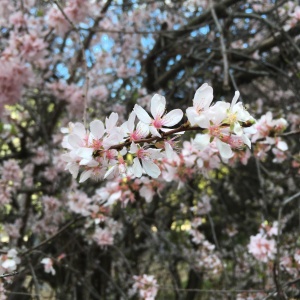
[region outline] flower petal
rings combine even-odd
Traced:
[[[138,158],[136,158],[138,157],[134,158],[133,163],[132,170],[133,168],[133,174],[137,177],[141,177],[143,172],[143,171],[142,167]]]
[[[196,149],[201,150],[205,149],[209,144],[210,142],[210,135],[206,134],[197,134],[194,140],[193,144]]]
[[[76,122],[70,132],[78,135],[79,137],[84,138],[86,134],[86,130],[83,124],[78,122],[77,123]]]
[[[135,124],[135,121],[136,115],[134,111],[132,111],[129,116],[129,118],[127,122],[126,121],[128,130],[130,133],[133,133]]]
[[[193,102],[193,106],[198,110],[200,109],[207,110],[209,107],[213,99],[213,90],[211,86],[210,86],[206,83],[205,83],[199,88],[198,88],[194,96]]]
[[[104,179],[106,179],[114,170],[116,166],[115,164],[114,166],[113,166],[107,170],[104,176]]]
[[[288,146],[286,142],[282,141],[279,141],[277,144],[277,148],[282,151],[284,151],[288,150]]]
[[[174,109],[168,113],[162,118],[163,124],[163,126],[171,127],[175,125],[180,122],[183,116],[183,113],[181,109]]]
[[[79,183],[81,183],[85,181],[89,178],[90,178],[90,177],[92,173],[92,169],[88,170],[86,170],[82,172],[80,178]]]
[[[68,138],[68,143],[74,148],[78,148],[82,146],[83,145],[83,141],[82,140],[78,135],[74,134],[70,134]]]
[[[133,142],[132,141],[130,148],[129,153],[133,154],[137,153],[138,148],[136,144]]]
[[[210,124],[209,121],[210,121],[209,119],[209,115],[204,113],[205,114],[201,114],[201,115],[196,117],[195,120],[196,123],[199,127],[204,128],[208,128]]]
[[[90,148],[81,147],[77,149],[76,154],[80,157],[87,159],[91,159],[93,154],[93,150],[94,149]]]
[[[243,133],[242,138],[244,142],[249,148],[250,150],[251,148],[251,142],[249,138],[244,134]]]
[[[227,144],[218,139],[217,140],[217,147],[219,151],[222,158],[224,159],[228,159],[232,157],[233,156],[233,152],[230,146],[230,145]]]
[[[152,126],[149,127],[149,128],[152,135],[155,136],[161,137],[161,136],[157,129]]]
[[[195,119],[198,115],[194,107],[189,107],[186,109],[186,113],[189,123],[190,121],[191,126],[195,126],[196,124],[196,123]]]
[[[238,123],[240,122],[236,122],[234,123],[234,127],[233,129],[234,133],[238,136],[242,136],[243,132],[243,130],[240,124]]]
[[[139,138],[143,138],[147,136],[148,136],[149,132],[149,126],[146,124],[142,122],[139,122],[137,125],[136,129],[137,135],[138,133]]]
[[[97,139],[101,139],[104,134],[104,125],[102,121],[98,120],[95,120],[90,123],[90,130],[93,136]]]
[[[162,96],[158,94],[156,94],[152,97],[151,102],[151,113],[155,120],[157,118],[155,117],[160,117],[164,114],[166,106],[166,102],[165,97]]]
[[[152,120],[148,113],[140,106],[136,104],[135,105],[133,111],[135,112],[139,120],[144,123],[149,125],[152,121]]]
[[[111,132],[116,126],[118,120],[118,116],[119,117],[117,113],[113,112],[112,112],[109,117],[110,118],[106,118],[105,123],[106,127],[106,131],[109,132]]]
[[[161,172],[159,167],[153,162],[149,160],[142,160],[143,169],[144,169],[147,174],[153,178],[157,178],[160,174]]]
[[[68,163],[66,167],[66,169],[68,169],[71,174],[74,177],[72,178],[77,178],[79,171],[79,165],[77,163],[73,162],[74,163]]]
[[[237,102],[240,95],[239,91],[235,91],[235,94],[232,100],[231,107],[232,108]]]

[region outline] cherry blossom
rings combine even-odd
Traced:
[[[210,297],[223,297],[238,290],[237,299],[263,299],[278,295],[293,299],[298,297],[297,283],[300,255],[297,239],[297,205],[300,168],[299,139],[299,53],[298,49],[299,5],[298,1],[285,1],[279,6],[273,0],[227,1],[190,0],[178,1],[112,1],[78,0],[50,1],[28,0],[17,1],[1,0],[0,5],[0,148],[0,191],[1,239],[0,273],[10,273],[0,281],[0,299],[15,297],[11,292],[41,295],[47,285],[54,297],[63,292],[67,298],[93,297],[98,298],[139,298],[143,299],[188,297],[197,290],[204,291],[207,284],[211,287]],[[266,218],[275,222],[261,224],[257,235],[252,231],[257,221]],[[240,92],[247,106],[239,101]],[[158,280],[168,285],[158,287]]]
[[[13,248],[8,251],[7,254],[4,254],[0,255],[0,273],[2,274],[12,272],[16,270],[17,269],[17,265],[21,263],[21,259],[18,257],[18,253],[16,249]]]
[[[193,107],[189,107],[186,111],[187,117],[192,126],[195,126],[196,124],[201,127],[206,128],[209,126],[209,116],[207,112],[213,100],[213,90],[211,86],[210,86],[206,83],[205,83],[199,88],[198,88],[194,96],[193,103]]]
[[[140,121],[150,126],[150,132],[155,136],[162,137],[158,130],[162,130],[163,126],[170,127],[174,126],[180,122],[183,116],[183,112],[179,109],[173,110],[166,114],[165,115],[166,103],[165,97],[155,93],[151,100],[151,112],[153,120],[149,115],[142,107],[137,104],[135,105],[134,110],[136,114]]]
[[[138,292],[140,297],[145,300],[154,300],[157,294],[158,290],[158,286],[157,281],[154,277],[155,276],[151,275],[144,274],[140,276],[133,276],[134,281],[135,281],[133,285],[133,291]]]
[[[274,239],[268,239],[260,233],[255,236],[251,236],[250,240],[250,244],[248,245],[248,249],[251,254],[258,260],[266,263],[267,262],[274,259],[275,258],[276,248],[276,244]]]
[[[133,164],[132,168],[133,174],[137,177],[141,177],[143,173],[143,171],[150,176],[154,178],[157,178],[160,174],[161,172],[159,168],[154,162],[155,159],[161,158],[160,149],[145,148],[137,146],[134,142],[132,142],[130,147],[130,151],[128,151],[132,154],[135,154],[136,156],[133,160]]]
[[[44,266],[44,271],[47,273],[51,273],[53,275],[57,274],[56,273],[55,269],[53,267],[53,260],[50,258],[46,257],[41,260],[41,262]]]

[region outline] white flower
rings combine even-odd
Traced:
[[[0,258],[0,262],[1,266],[5,271],[6,272],[11,272],[16,270],[17,266],[17,264],[19,264],[21,260],[20,259],[17,255],[17,251],[14,249],[10,249],[7,254],[8,255],[1,255]]]
[[[135,121],[136,115],[134,111],[130,114],[128,121],[127,121],[120,127],[127,133],[125,134],[129,134],[130,138],[131,141],[135,141],[146,137],[149,135],[149,126],[146,124],[142,122],[138,122],[137,126],[135,131]]]
[[[51,273],[53,275],[57,274],[56,273],[55,269],[53,267],[53,263],[52,259],[48,258],[43,258],[41,262],[43,265],[44,263],[44,271],[47,273]]]
[[[250,114],[246,111],[241,102],[237,103],[240,93],[236,91],[229,109],[227,113],[227,119],[233,131],[236,135],[241,136],[243,135],[243,128],[241,127],[240,122],[245,122],[253,119]],[[250,140],[249,143],[250,145]]]
[[[224,127],[224,129],[220,126],[224,120],[226,116],[226,103],[222,102],[217,102],[211,109],[212,114],[210,118],[210,123],[208,127],[208,133],[204,134],[197,134],[195,138],[193,143],[195,148],[199,150],[204,150],[210,143],[214,139],[216,139],[216,144],[222,159],[228,159],[232,157],[233,153],[231,147],[220,139],[230,135],[229,134]]]
[[[191,126],[195,126],[196,124],[201,127],[206,128],[208,127],[209,123],[209,119],[208,114],[204,112],[208,110],[210,105],[213,99],[213,90],[211,86],[210,86],[206,83],[204,83],[196,92],[194,96],[193,103],[193,107],[189,107],[186,111],[187,117],[191,125]]]
[[[141,177],[143,173],[143,169],[150,177],[157,178],[160,174],[161,173],[160,168],[152,161],[161,157],[160,150],[161,149],[146,149],[142,147],[138,147],[135,143],[132,143],[129,151],[131,154],[135,154],[137,157],[133,159],[133,164],[132,168],[133,170],[133,174],[137,177]]]
[[[175,125],[180,122],[183,116],[183,112],[179,109],[175,109],[164,115],[166,106],[166,102],[165,97],[155,93],[151,100],[151,112],[153,120],[149,115],[142,107],[136,104],[134,108],[134,112],[135,112],[140,121],[150,126],[150,130],[152,135],[156,136],[161,137],[160,133],[157,131],[164,126],[171,127]]]

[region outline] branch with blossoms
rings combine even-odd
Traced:
[[[248,134],[256,132],[251,125],[255,123],[254,118],[246,111],[241,102],[237,102],[240,94],[236,91],[231,103],[218,101],[212,106],[213,96],[213,89],[206,82],[196,91],[193,101],[193,106],[186,109],[187,122],[175,129],[170,129],[183,120],[183,112],[179,108],[166,113],[166,99],[162,96],[156,93],[151,100],[151,116],[140,106],[136,104],[128,119],[121,126],[117,126],[118,114],[113,112],[106,120],[105,124],[99,120],[95,120],[90,123],[90,130],[86,129],[82,123],[70,124],[69,129],[62,129],[67,134],[64,138],[62,146],[70,151],[64,155],[64,159],[67,163],[66,169],[76,178],[81,167],[83,171],[78,182],[83,182],[89,178],[102,179],[111,178],[118,175],[140,177],[145,173],[155,179],[162,173],[157,162],[163,159],[171,159],[174,155],[174,147],[176,143],[170,136],[176,134],[182,134],[187,131],[199,131],[193,142],[193,146],[201,151],[214,141],[223,161],[230,159],[234,154],[233,150],[242,149],[246,146],[251,148],[251,143]],[[131,164],[125,159],[127,155],[131,158]]]

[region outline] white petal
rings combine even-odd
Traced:
[[[183,114],[182,110],[178,109],[175,109],[166,114],[162,119],[163,121],[163,125],[169,127],[173,126],[179,123],[181,120],[183,116]]]
[[[210,135],[206,134],[197,134],[193,142],[193,145],[196,149],[201,150],[205,149],[209,144],[210,142]]]
[[[133,142],[132,142],[130,147],[130,151],[128,151],[132,154],[138,153],[137,152],[138,148],[136,144]]]
[[[70,131],[71,132],[78,135],[78,136],[82,138],[85,137],[86,133],[86,130],[83,124],[78,122],[76,123],[75,123],[73,127]]]
[[[149,160],[142,160],[143,168],[148,175],[154,178],[157,178],[160,174],[161,173],[160,169],[156,164]]]
[[[222,158],[227,159],[231,158],[233,156],[233,152],[230,146],[230,145],[227,144],[218,139],[217,140],[217,147],[219,151]]]
[[[67,165],[66,169],[68,168],[69,171],[73,177],[73,178],[77,178],[79,171],[79,165],[76,163],[71,163]]]
[[[232,100],[231,107],[233,107],[236,103],[237,102],[240,95],[239,91],[236,91],[234,96]]]
[[[243,129],[244,132],[248,134],[253,134],[257,133],[257,129],[253,126],[249,127],[247,127]]]
[[[209,121],[209,115],[205,113],[201,114],[201,115],[196,117],[195,120],[196,123],[199,127],[204,128],[208,128],[210,124]]]
[[[286,142],[282,141],[279,141],[277,144],[277,148],[282,151],[284,151],[288,150],[288,146]]]
[[[115,164],[114,166],[113,166],[107,170],[104,176],[104,179],[106,179],[114,170],[116,166]]]
[[[151,159],[158,159],[163,157],[162,152],[161,154],[161,149],[156,149],[150,148],[146,150],[149,155],[150,155]]]
[[[152,135],[155,136],[161,137],[161,136],[157,129],[152,126],[149,127],[149,128]]]
[[[91,170],[86,170],[82,172],[80,178],[79,183],[81,183],[85,181],[89,178],[90,178],[91,174],[92,174],[92,170],[90,169]]]
[[[112,112],[109,117],[108,119],[107,117],[105,123],[106,127],[106,131],[109,132],[116,126],[118,119],[118,114],[114,112]]]
[[[134,130],[135,121],[136,115],[134,111],[132,111],[129,116],[129,118],[127,122],[127,127],[129,132],[132,133]]]
[[[173,160],[175,153],[171,145],[167,142],[163,143],[165,144],[165,152],[167,159]]]
[[[82,146],[83,145],[83,141],[82,140],[79,136],[75,134],[72,134],[68,136],[68,141],[70,145],[74,148],[78,148]]]
[[[149,135],[149,125],[146,124],[142,122],[139,122],[137,125],[136,130],[138,134],[141,137],[139,138],[143,138]]]
[[[87,162],[86,166],[87,165],[89,167],[94,167],[99,166],[99,162],[95,161],[97,160],[91,159]]]
[[[16,265],[15,261],[11,259],[8,259],[4,261],[1,265],[4,269],[6,269],[10,271],[14,271],[16,269]]]
[[[136,158],[138,157],[134,158],[133,163],[132,170],[133,168],[133,174],[137,177],[141,177],[143,172],[143,171],[142,167],[138,158]]]
[[[91,159],[93,154],[93,150],[94,149],[90,148],[81,147],[77,149],[76,154],[80,157],[88,159]]]
[[[250,150],[251,148],[251,142],[249,138],[245,135],[242,135],[242,138],[244,142],[249,148]]]
[[[165,97],[162,96],[158,94],[156,94],[152,97],[151,102],[151,113],[155,120],[156,117],[160,117],[164,114],[166,106],[166,102]]]
[[[189,107],[186,109],[186,113],[189,123],[190,121],[191,126],[195,126],[196,125],[195,118],[195,117],[199,116],[198,115],[194,107]]]
[[[123,148],[120,152],[119,150],[119,154],[123,156],[127,154],[127,149],[128,148],[124,147]]]
[[[152,121],[151,117],[149,115],[142,107],[136,104],[133,109],[137,116],[139,120],[146,124],[150,124]]]
[[[120,199],[122,195],[122,191],[117,191],[119,192],[114,193],[111,195],[110,196],[107,201],[106,206],[110,206],[115,203],[118,199]]]
[[[85,159],[87,158],[83,159],[82,159],[79,164],[80,165],[87,165],[90,161],[90,159]]]
[[[243,134],[243,130],[239,123],[240,122],[236,122],[235,121],[234,126],[233,130],[234,132],[237,136],[241,136]]]
[[[213,90],[211,86],[210,86],[206,83],[204,83],[196,92],[193,100],[193,104],[196,109],[202,109],[207,110],[211,103],[213,99]]]
[[[95,120],[90,123],[90,130],[93,136],[97,139],[101,139],[104,134],[104,125],[102,121],[98,120]]]

